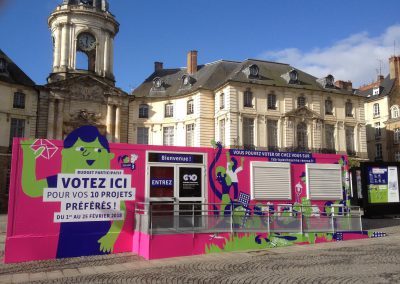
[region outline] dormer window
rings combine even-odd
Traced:
[[[245,75],[246,73],[248,77],[250,79],[255,79],[259,78],[259,68],[256,64],[252,64],[254,65],[251,65],[247,68],[244,70]]]
[[[188,87],[192,86],[195,80],[191,76],[187,75],[183,75],[182,78],[182,84],[184,87]]]
[[[4,58],[0,58],[0,73],[6,73],[7,69],[7,63],[5,59]]]
[[[331,99],[329,97],[326,101],[325,99],[325,114],[328,115],[333,115],[333,103]]]
[[[293,71],[292,69],[289,73],[290,82],[288,83],[293,84],[294,84],[298,82],[298,73],[297,71],[293,69]]]
[[[153,87],[156,89],[160,89],[164,86],[164,82],[163,81],[160,77],[156,77],[155,79],[154,77],[153,83]]]
[[[378,88],[373,88],[373,95],[376,96],[374,95],[379,95],[380,93],[380,87],[376,87]]]
[[[334,80],[335,80],[333,76],[332,75],[328,75],[328,76],[318,79],[317,82],[323,86],[321,87],[328,88],[334,88]]]
[[[329,74],[326,78],[326,86],[333,87],[334,85],[334,78],[333,76]]]

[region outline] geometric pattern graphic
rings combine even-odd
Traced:
[[[56,146],[48,140],[46,139],[38,139],[31,145],[31,149],[36,152],[37,151],[42,148],[44,148],[43,152],[38,156],[42,157],[48,160],[52,158],[58,150],[58,147]]]

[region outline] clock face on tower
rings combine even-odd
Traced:
[[[92,34],[88,33],[83,33],[78,36],[78,47],[83,51],[89,51],[93,50],[96,46],[96,40],[94,36]]]

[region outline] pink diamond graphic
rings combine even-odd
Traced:
[[[48,160],[52,158],[58,150],[58,147],[56,146],[48,140],[46,139],[38,139],[31,145],[31,149],[36,152],[37,151],[42,148],[44,148],[44,149],[40,156]]]

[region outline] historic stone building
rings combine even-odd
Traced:
[[[365,116],[364,109],[365,97],[355,94],[351,82],[335,81],[332,74],[320,79],[286,64],[256,60],[249,60],[238,62],[223,60],[203,65],[197,65],[197,51],[190,51],[188,55],[188,63],[186,68],[164,69],[162,63],[156,61],[154,73],[132,93],[136,99],[130,103],[129,142],[134,143],[185,146],[209,146],[212,139],[220,140],[226,147],[242,147],[252,149],[266,149],[274,151],[307,151],[333,153],[344,153],[363,159],[367,157]]]
[[[6,186],[9,182],[10,177],[11,155],[11,147],[13,137],[27,137],[32,138],[36,136],[37,114],[37,101],[39,92],[35,86],[35,83],[0,49],[0,127],[1,131],[0,140],[0,212],[4,211],[7,205],[8,191],[8,187]]]
[[[15,65],[4,53],[0,51],[0,123],[2,131],[0,138],[0,211],[5,209],[7,202],[7,191],[8,187],[12,137],[23,137],[57,139],[62,139],[75,128],[87,124],[96,125],[103,134],[107,135],[109,141],[118,142],[128,142],[128,110],[130,97],[127,93],[116,87],[113,71],[113,43],[119,29],[119,24],[109,10],[108,1],[104,0],[64,0],[49,17],[48,22],[53,42],[53,66],[46,85],[38,86]],[[78,56],[85,66],[78,66]]]
[[[364,96],[368,99],[365,104],[367,127],[367,139],[369,159],[373,161],[400,161],[400,57],[394,56],[389,59],[389,65],[390,73],[385,77],[380,75],[376,82],[361,87],[357,93]]]

